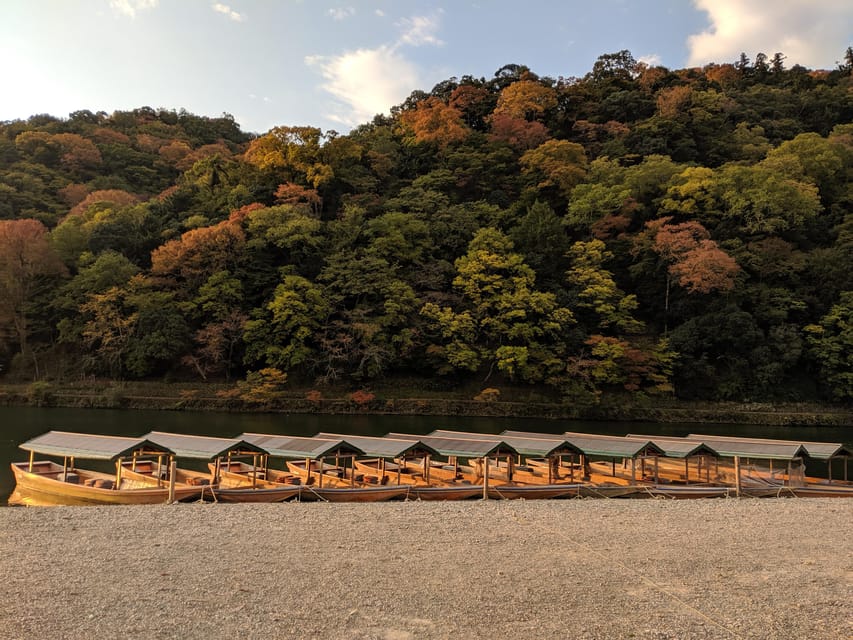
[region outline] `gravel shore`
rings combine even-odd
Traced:
[[[841,499],[721,499],[684,501],[646,500],[482,501],[434,503],[222,505],[210,504],[126,507],[0,508],[0,638],[240,638],[410,639],[421,638],[697,638],[826,639],[853,638],[853,501]]]

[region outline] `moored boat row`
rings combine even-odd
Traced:
[[[672,498],[751,497],[853,497],[853,484],[846,479],[851,450],[840,444],[800,442],[694,435],[683,438],[630,435],[623,437],[576,433],[546,434],[510,430],[499,435],[443,430],[424,435],[395,433],[382,437],[321,433],[311,437],[248,433],[229,439],[154,431],[137,438],[50,431],[19,446],[30,453],[30,461],[11,464],[16,483],[9,505],[147,504],[197,500],[224,502],[280,502],[287,501],[370,502],[392,500],[535,499],[590,497]],[[828,479],[805,476],[804,460],[810,458],[827,462]],[[82,458],[114,464],[115,473],[80,468],[76,462]],[[832,461],[841,459],[844,479],[832,479]],[[49,460],[35,460],[36,454],[62,459],[62,464]],[[199,468],[178,467],[176,460],[186,460]]]

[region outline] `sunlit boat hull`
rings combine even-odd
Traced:
[[[169,499],[169,490],[168,486],[158,487],[150,483],[130,478],[123,479],[120,488],[107,488],[114,482],[114,476],[107,474],[75,468],[67,477],[74,478],[77,482],[62,481],[63,467],[54,463],[36,463],[32,472],[28,471],[29,462],[11,463],[16,486],[8,501],[10,505],[37,506],[83,506],[106,505],[155,504],[167,503]],[[201,492],[201,487],[175,487],[174,500],[190,500],[198,498]],[[86,486],[89,481],[99,482],[104,486]]]

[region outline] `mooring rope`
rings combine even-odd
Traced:
[[[721,629],[733,637],[741,639],[744,637],[681,598],[653,580],[642,574],[616,559],[611,555],[607,555],[582,542],[577,541],[556,527],[550,527],[538,522],[533,523],[544,531],[559,534],[569,542],[578,548],[616,566],[633,575],[675,601],[701,618]],[[523,520],[517,514],[513,514],[514,519],[520,522]]]
[[[302,485],[302,489],[307,489],[313,493],[318,499],[324,502],[328,502],[330,501],[319,494],[314,490],[314,488],[309,485]],[[301,497],[301,493],[300,491],[300,495]]]

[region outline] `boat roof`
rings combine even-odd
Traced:
[[[350,435],[321,432],[316,435],[321,438],[343,439],[362,450],[366,456],[373,456],[383,458],[422,457],[438,455],[439,452],[419,440],[398,438]]]
[[[553,436],[553,439],[523,437],[503,434],[499,439],[510,445],[521,455],[543,457],[560,454],[584,454],[579,448],[560,436]],[[440,429],[428,434],[434,437],[460,437],[468,439],[489,440],[496,440],[496,435],[470,432],[462,432],[451,430]]]
[[[698,436],[695,440],[700,442],[699,438],[707,439],[722,457],[741,457],[757,459],[778,460],[791,460],[808,456],[807,450],[800,443],[786,443],[775,441],[751,442],[747,439],[739,439],[735,438]],[[692,436],[687,436],[686,440],[692,440]]]
[[[584,455],[614,458],[627,457],[632,458],[644,455],[665,455],[664,451],[658,446],[646,439],[633,439],[620,436],[613,436],[572,432],[564,432],[561,436],[584,453]],[[531,437],[543,439],[553,439],[555,434],[542,434],[519,431],[507,430],[502,433],[501,437],[515,436],[520,437]]]
[[[415,436],[410,434],[390,433],[386,437],[397,438],[417,438],[438,452],[441,456],[478,457],[493,457],[505,455],[517,455],[518,453],[513,447],[504,441],[498,435],[489,440],[480,440],[461,437],[431,436],[433,435]]]
[[[762,444],[783,444],[794,445],[798,444],[804,447],[809,457],[817,459],[829,459],[835,457],[849,457],[853,456],[853,450],[845,446],[841,443],[817,442],[798,440],[787,440],[756,438],[750,438],[730,436],[721,436],[698,434],[689,434],[686,438],[709,440],[713,446],[715,441],[723,440],[735,442]]]
[[[641,434],[627,434],[626,438],[650,440],[664,451],[665,457],[674,458],[686,458],[696,456],[705,456],[720,457],[720,454],[713,447],[702,441],[685,440],[684,438]]]
[[[196,459],[209,460],[229,455],[236,456],[263,454],[268,453],[263,449],[253,444],[240,439],[235,439],[163,432],[159,431],[150,431],[145,437],[156,443],[169,448],[179,457]]]
[[[284,458],[307,459],[318,459],[336,455],[341,456],[364,455],[364,451],[346,440],[338,438],[303,437],[250,433],[244,433],[238,437],[263,448],[271,455]]]
[[[19,445],[21,449],[45,455],[64,456],[97,460],[112,460],[133,455],[170,455],[174,452],[164,445],[155,443],[145,438],[140,438],[68,432],[52,430]]]

